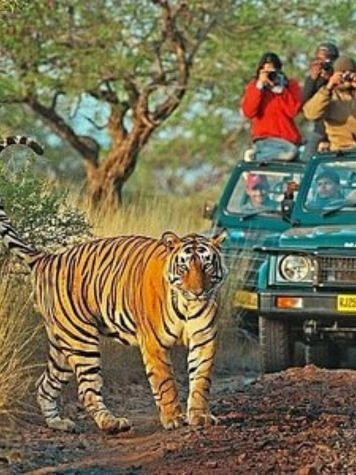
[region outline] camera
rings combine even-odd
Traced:
[[[349,72],[347,71],[342,74],[342,80],[345,82],[350,82],[354,80],[355,78],[355,73]]]
[[[267,76],[269,80],[273,83],[274,86],[285,86],[287,83],[287,79],[284,73],[283,72],[275,71],[270,71]]]
[[[333,73],[333,69],[332,62],[329,60],[324,60],[326,61],[322,62],[321,67],[322,71],[323,71],[328,74],[332,74]]]
[[[278,75],[277,71],[270,71],[267,76],[269,80],[273,82],[274,84],[277,79],[278,81]]]

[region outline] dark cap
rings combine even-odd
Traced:
[[[324,51],[331,60],[334,61],[339,57],[339,51],[335,44],[328,42],[324,42],[326,43],[322,43],[318,46],[317,51]]]
[[[316,182],[317,182],[321,179],[327,179],[332,182],[336,184],[338,184],[340,183],[340,179],[339,174],[334,171],[329,169],[321,172],[316,178]]]

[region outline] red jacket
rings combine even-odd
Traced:
[[[268,89],[259,90],[256,86],[256,80],[254,79],[248,83],[241,104],[242,110],[245,116],[251,120],[251,132],[252,140],[267,138],[281,138],[289,141],[297,145],[301,144],[301,135],[293,119],[298,113],[302,106],[302,91],[296,80],[289,79],[288,84],[281,94],[276,94]]]

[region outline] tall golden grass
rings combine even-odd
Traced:
[[[136,234],[158,237],[164,232],[169,230],[179,234],[183,234],[193,232],[201,232],[209,228],[209,222],[203,218],[202,214],[204,202],[204,198],[190,197],[183,197],[179,198],[168,196],[155,195],[148,197],[143,194],[138,194],[133,201],[118,209],[108,209],[94,210],[86,203],[82,202],[78,204],[85,209],[94,228],[94,234],[99,237]]]
[[[25,400],[33,379],[34,369],[36,365],[35,350],[35,342],[38,326],[31,321],[32,304],[29,290],[20,283],[22,279],[10,277],[3,266],[0,270],[0,378],[1,385],[0,396],[0,420],[4,421],[22,407],[18,404]]]

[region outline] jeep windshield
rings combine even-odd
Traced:
[[[255,170],[244,171],[239,177],[225,209],[230,213],[240,215],[240,219],[244,220],[261,215],[275,215],[279,218],[281,202],[283,198],[289,182],[295,182],[299,184],[301,177],[301,172],[283,170],[279,171],[266,169],[262,170]]]
[[[356,204],[356,158],[350,159],[339,158],[334,156],[320,162],[315,168],[310,180],[308,189],[303,202],[303,212],[310,214],[315,214],[325,218],[337,214],[354,213]]]

